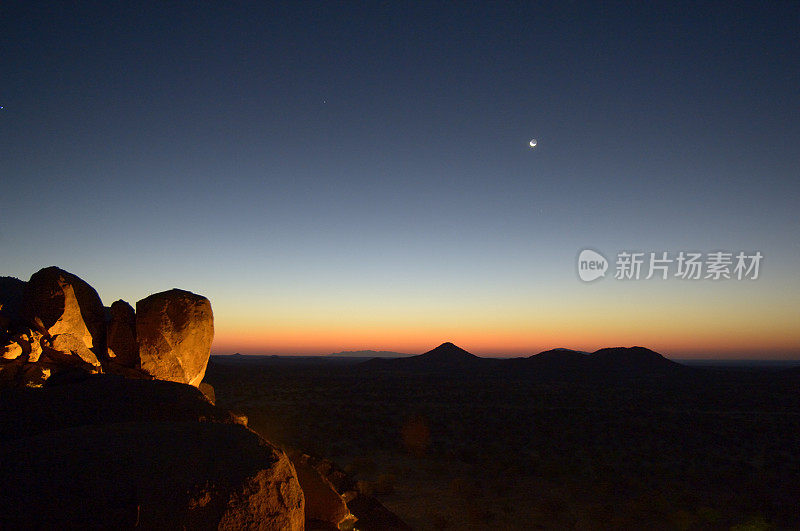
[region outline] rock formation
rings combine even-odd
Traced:
[[[199,386],[205,374],[213,338],[213,313],[208,299],[187,291],[176,289],[152,295],[138,302],[136,312],[126,301],[116,300],[107,313],[97,292],[87,283],[73,274],[53,266],[38,271],[26,282],[10,277],[0,277],[0,387],[39,386],[49,378],[65,371],[108,372],[133,378],[169,380]]]
[[[86,375],[82,380],[35,389],[18,388],[6,391],[0,404],[0,483],[15,486],[0,496],[0,528],[92,528],[197,529],[303,529],[305,501],[293,466],[285,454],[243,426],[234,423],[230,414],[210,404],[196,388],[171,382],[132,380],[106,375]]]
[[[14,341],[9,341],[5,346],[0,347],[0,351],[2,354],[2,358],[8,360],[14,360],[20,357],[23,353],[23,348],[18,342]]]
[[[83,367],[90,372],[101,372],[101,365],[99,361],[92,351],[77,337],[68,333],[63,333],[52,337],[50,342],[50,346],[43,347],[43,356],[53,363],[61,363],[72,366],[79,367]]]
[[[349,520],[355,521],[342,497],[336,490],[333,484],[317,470],[311,457],[305,454],[294,455],[291,459],[296,471],[302,489],[306,497],[306,519],[332,524],[338,528],[344,523]]]
[[[136,307],[136,331],[141,369],[159,379],[187,383],[197,387],[204,377],[210,354],[210,349],[213,338],[213,316],[210,303],[207,298],[182,290],[175,289],[155,294],[137,302]]]
[[[43,269],[34,274],[25,286],[22,304],[22,318],[32,324],[41,324],[45,329],[39,331],[51,336],[62,334],[71,334],[80,340],[102,358],[105,354],[105,330],[104,309],[98,293],[88,284],[78,277],[59,268],[52,266]]]
[[[203,382],[213,337],[213,313],[208,298],[178,289],[154,294],[131,305],[119,299],[106,312],[96,291],[79,277],[53,266],[36,272],[27,283],[0,276],[0,484],[8,486],[0,498],[0,528],[276,529],[334,528],[354,522],[334,474],[323,474],[309,456],[302,453],[294,465],[286,454],[247,428],[247,418],[216,407],[214,388]],[[403,529],[403,524],[376,501],[355,495],[367,529]]]
[[[107,331],[107,346],[109,359],[124,367],[133,368],[139,368],[139,351],[136,336],[136,316],[133,307],[122,299],[113,303],[110,308],[110,318]]]
[[[361,529],[367,531],[410,531],[410,527],[375,498],[358,490],[357,482],[336,466],[333,462],[300,453],[291,453],[290,457],[297,471],[306,499],[306,527],[313,529],[336,529],[337,523],[340,529]],[[331,496],[331,489],[341,497],[341,501]],[[345,511],[350,515],[343,520],[338,520]],[[309,486],[309,475],[313,484]]]

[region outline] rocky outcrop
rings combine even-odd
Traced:
[[[21,388],[4,390],[0,402],[0,446],[7,440],[77,427],[83,425],[95,425],[154,421],[159,422],[210,422],[226,424],[235,424],[235,419],[229,411],[213,406],[198,389],[183,384],[153,380],[130,379],[108,374],[88,375],[84,373],[82,377],[66,383],[50,382],[40,389]]]
[[[75,275],[52,265],[33,274],[25,286],[22,304],[22,318],[30,323],[42,326],[41,332],[51,336],[62,334],[70,334],[80,340],[98,356],[103,357],[105,353],[105,330],[104,309],[98,294],[91,286]]]
[[[51,362],[85,369],[90,372],[101,372],[101,363],[94,354],[80,339],[69,333],[63,333],[53,337],[50,342],[50,346],[43,347],[43,355]]]
[[[84,371],[89,373],[106,372],[131,378],[169,380],[198,386],[204,377],[213,338],[213,316],[209,299],[183,290],[175,289],[149,296],[137,303],[138,315],[131,305],[120,299],[105,309],[97,292],[87,283],[75,275],[54,266],[37,271],[27,283],[11,277],[0,277],[0,387],[40,386],[49,378],[64,372]]]
[[[136,336],[136,316],[133,307],[122,299],[113,303],[110,308],[110,321],[107,328],[107,350],[109,359],[123,367],[132,368],[139,368],[139,351]]]
[[[336,466],[332,461],[318,458],[297,452],[292,452],[290,457],[298,474],[306,499],[306,529],[337,529],[336,519],[341,517],[343,504],[349,514],[345,519],[338,521],[338,529],[359,529],[367,531],[404,531],[412,529],[396,515],[390,511],[375,497],[359,492],[357,481]],[[331,496],[329,488],[334,490],[340,500]]]
[[[34,363],[38,361],[43,351],[43,343],[48,345],[47,341],[42,341],[45,339],[40,331],[25,328],[13,338],[23,347],[23,352],[27,357],[27,361],[30,363]]]
[[[7,486],[0,497],[0,529],[32,528],[257,529],[303,530],[305,523],[305,500],[295,469],[286,454],[247,428],[245,420],[213,405],[214,389],[203,382],[213,336],[213,314],[207,298],[177,288],[139,300],[136,313],[125,301],[115,301],[107,315],[96,290],[76,276],[53,266],[35,273],[27,283],[3,277],[0,288],[0,484]]]
[[[71,334],[65,333],[48,338],[37,331],[28,329],[14,335],[6,345],[0,348],[3,354],[0,364],[0,388],[11,387],[40,387],[52,376],[76,373],[102,373],[101,363],[92,351],[80,340]]]
[[[330,524],[340,529],[343,523],[357,520],[351,514],[345,502],[332,483],[315,468],[314,461],[309,455],[303,454],[292,455],[291,460],[296,470],[298,479],[305,495],[306,503],[306,519]]]
[[[213,333],[213,314],[207,298],[177,288],[139,300],[135,310],[124,301],[116,301],[106,314],[98,295],[88,284],[72,274],[54,267],[36,272],[29,282],[0,282],[0,301],[10,301],[0,321],[0,484],[6,486],[0,499],[0,529],[32,528],[257,529],[294,530],[351,527],[357,515],[360,529],[405,529],[404,524],[376,501],[353,491],[353,482],[329,464],[300,453],[295,464],[286,454],[247,428],[247,417],[214,406],[215,389],[202,381],[208,364]],[[344,499],[353,500],[359,514],[352,515]]]
[[[210,403],[215,404],[216,402],[215,390],[209,383],[201,382],[198,387],[198,388],[203,394]],[[246,426],[246,422],[243,424]]]
[[[0,519],[6,528],[68,528],[219,529],[303,529],[304,498],[291,464],[284,454],[242,426],[207,423],[141,423],[83,426],[12,441],[0,450],[5,467],[0,474],[5,484],[16,486],[0,498]]]
[[[0,348],[0,352],[3,359],[10,360],[14,360],[20,357],[23,353],[23,348],[17,341],[10,340],[4,345]]]
[[[213,338],[213,315],[208,298],[183,290],[174,289],[155,294],[137,302],[136,307],[136,331],[141,369],[159,379],[187,383],[197,387],[204,377],[210,354],[210,349]]]
[[[250,430],[235,423],[227,412],[210,404],[195,387],[171,382],[132,380],[106,375],[94,375],[66,384],[33,389],[18,388],[5,391],[0,404],[0,483],[9,487],[0,498],[0,528],[75,528],[216,529],[303,529],[305,501],[293,466],[285,454]]]

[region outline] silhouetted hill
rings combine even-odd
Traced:
[[[646,348],[645,347],[621,347],[605,348],[589,353],[567,349],[553,349],[525,358],[510,360],[509,370],[532,377],[557,378],[602,378],[612,376],[661,376],[689,372],[693,370],[667,359],[658,353]]]
[[[540,368],[572,370],[607,371],[628,370],[645,370],[671,368],[682,369],[684,366],[667,359],[660,354],[644,347],[635,346],[633,347],[616,347],[600,349],[592,353],[559,348],[545,351],[521,360],[529,367]]]
[[[589,354],[589,352],[576,350],[562,347],[553,348],[527,357],[532,358],[536,356],[546,355],[551,356],[557,356],[560,354],[564,354],[568,355],[574,353],[585,355]]]
[[[585,352],[562,348],[558,348],[541,352],[526,358],[514,358],[504,362],[503,367],[510,374],[525,375],[529,377],[567,377],[587,372],[589,354]]]
[[[527,359],[536,361],[538,363],[565,363],[569,364],[576,363],[584,363],[588,358],[588,353],[564,348],[557,348],[538,353],[527,358]]]
[[[479,359],[479,357],[461,348],[450,342],[445,342],[439,346],[421,355],[413,356],[408,359],[413,359],[419,362],[423,361],[437,363],[460,363],[467,362]]]
[[[329,354],[330,357],[349,358],[398,358],[411,357],[412,354],[389,351],[361,350],[359,351],[343,351]]]
[[[644,347],[635,346],[633,347],[621,347],[603,348],[589,355],[588,359],[593,370],[602,371],[627,372],[650,372],[679,371],[687,368],[682,365],[667,359],[660,354]]]
[[[589,353],[563,348],[552,349],[524,358],[501,359],[479,357],[451,343],[447,342],[423,354],[404,358],[384,359],[371,359],[359,365],[368,369],[393,370],[416,372],[445,371],[469,372],[478,375],[498,374],[513,377],[558,379],[597,378],[612,376],[634,377],[665,376],[692,372],[692,369],[667,359],[660,354],[644,347],[623,347],[603,348],[593,353]]]
[[[482,362],[490,362],[495,361],[485,358],[481,358],[449,342],[446,342],[423,354],[403,358],[385,359],[372,359],[360,364],[365,367],[372,368],[420,371],[439,370],[456,370],[474,367]]]

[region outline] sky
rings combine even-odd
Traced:
[[[645,345],[673,358],[800,358],[800,89],[800,3],[794,2],[118,2],[4,2],[0,7],[0,179],[3,192],[0,231],[0,274],[25,279],[42,267],[57,265],[90,282],[107,305],[120,298],[132,302],[175,286],[208,296],[215,314],[214,353],[311,354],[367,349],[420,353],[448,340],[480,355],[529,355],[554,346],[592,351],[605,346]],[[762,255],[757,279],[681,279],[672,268],[667,278],[633,279],[615,279],[618,255],[624,251],[661,254],[730,252]],[[605,277],[582,282],[577,259],[582,249],[598,251],[609,263]]]

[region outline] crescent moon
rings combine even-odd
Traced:
[[[530,147],[532,148],[536,147],[537,143],[537,140],[535,139],[531,139],[529,143]]]

